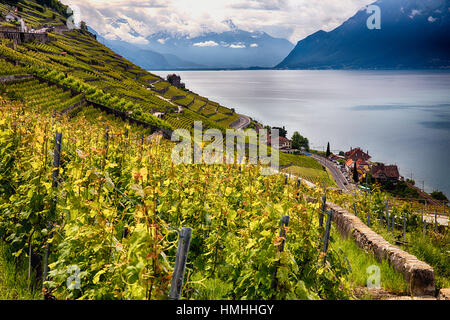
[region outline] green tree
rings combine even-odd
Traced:
[[[356,183],[357,181],[358,183],[359,179],[357,168],[356,162],[354,164],[353,175],[353,179]]]
[[[279,136],[281,137],[285,137],[286,139],[287,135],[287,131],[284,126],[282,128],[278,127],[274,127],[271,129],[278,129],[279,131]]]
[[[331,155],[330,144],[328,141],[326,155],[327,158]]]
[[[86,22],[82,21],[80,23],[80,30],[83,32],[88,32],[88,28]]]
[[[293,135],[291,139],[292,141],[292,148],[295,149],[299,149],[303,147],[304,148],[308,151],[309,151],[309,140],[305,137],[303,137],[300,133],[296,131]]]
[[[431,193],[431,197],[436,200],[443,201],[448,201],[448,199],[445,194],[441,191],[438,191],[436,190]]]

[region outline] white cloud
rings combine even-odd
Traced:
[[[420,15],[421,13],[421,11],[419,10],[414,9],[410,12],[412,13],[408,16],[412,19],[417,15]]]
[[[136,32],[144,38],[157,32],[164,31],[192,36],[197,36],[207,31],[221,32],[230,30],[230,24],[223,23],[232,19],[233,23],[240,29],[250,31],[263,31],[273,36],[286,38],[294,43],[321,29],[329,31],[337,27],[363,7],[375,1],[373,0],[323,0],[319,1],[309,0],[231,0],[227,1],[199,0],[96,0],[61,0],[66,4],[75,4],[80,7],[82,19],[102,35],[112,33],[125,40],[142,41],[140,37],[127,36],[125,27],[117,30],[104,21],[108,18],[125,18]]]
[[[232,44],[231,43],[230,48],[237,49],[246,48],[246,45],[241,43],[237,44]]]
[[[432,23],[436,21],[438,19],[431,17],[433,16],[429,16],[428,18],[428,22]]]
[[[218,46],[218,43],[214,41],[210,41],[212,40],[209,41],[194,43],[193,46],[200,47],[213,47]]]
[[[257,43],[253,43],[249,46],[253,48],[259,47],[258,46],[258,44]]]
[[[157,42],[161,44],[165,44],[165,43],[167,39],[158,39]]]

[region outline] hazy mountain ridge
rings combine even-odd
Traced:
[[[365,8],[359,11],[339,27],[330,32],[319,31],[298,42],[294,50],[275,68],[287,69],[370,69],[446,68],[450,68],[450,5],[448,0],[380,0],[374,3],[381,8],[381,30],[368,30],[366,22],[371,14],[367,13]]]
[[[147,43],[133,44],[124,41],[117,36],[111,35],[98,37],[100,41],[132,61],[146,68],[206,68],[245,68],[257,66],[262,67],[272,67],[284,58],[294,47],[292,43],[285,39],[273,37],[264,32],[256,31],[252,32],[240,30],[230,21],[223,22],[228,26],[230,30],[221,33],[213,32],[206,32],[198,36],[192,37],[188,35],[176,34],[169,32],[158,32],[145,38]],[[108,21],[113,27],[120,28],[120,24],[128,23],[126,19]],[[130,28],[130,34],[137,39],[144,37]]]

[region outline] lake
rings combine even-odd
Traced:
[[[399,165],[400,173],[406,178],[413,178],[421,189],[424,184],[426,191],[440,190],[450,196],[449,166],[450,155],[450,72],[444,71],[352,71],[257,70],[251,71],[160,71],[152,72],[164,77],[171,72],[179,74],[188,89],[261,122],[273,126],[285,126],[290,137],[294,131],[298,131],[309,139],[311,148],[324,151],[329,141],[332,151],[347,151],[352,147],[361,147],[372,156],[370,160]]]

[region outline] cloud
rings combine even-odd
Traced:
[[[433,16],[429,16],[428,18],[428,22],[431,22],[432,23],[436,21],[438,19],[431,17]]]
[[[235,9],[257,10],[280,10],[286,5],[287,1],[283,0],[252,0],[248,1],[242,1],[232,4],[231,7]]]
[[[231,43],[230,48],[237,49],[246,48],[246,45],[241,43],[237,44],[232,44]]]
[[[210,41],[212,40],[209,41],[194,43],[193,46],[200,47],[213,47],[218,46],[218,43],[214,41]]]
[[[421,11],[419,10],[414,9],[410,12],[412,13],[408,16],[412,19],[417,15],[420,15],[421,13]]]
[[[121,0],[61,0],[66,4],[75,4],[79,6],[84,21],[102,35],[110,34],[126,41],[141,41],[153,33],[166,32],[194,37],[209,32],[222,32],[232,30],[233,26],[246,31],[264,31],[272,36],[285,38],[294,43],[319,30],[329,31],[337,27],[363,7],[375,1],[373,0],[323,0],[319,1],[311,0],[235,0],[223,1],[201,0],[133,0],[129,1]],[[115,28],[108,24],[106,19],[126,19],[132,29],[136,32],[133,36],[127,35],[127,27]]]
[[[259,47],[258,46],[258,44],[257,43],[253,43],[249,46],[253,48]]]

